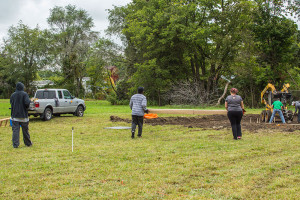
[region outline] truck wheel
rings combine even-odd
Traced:
[[[52,116],[52,110],[50,108],[46,108],[44,111],[43,115],[40,117],[43,118],[44,121],[48,121],[51,120]]]
[[[78,108],[76,110],[75,115],[79,117],[83,117],[84,113],[84,108],[82,106],[78,106]]]

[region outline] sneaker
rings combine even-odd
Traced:
[[[132,132],[131,138],[134,139],[134,136],[135,132]]]
[[[140,138],[142,138],[142,136],[137,136]]]
[[[241,139],[241,136],[238,136],[237,139]]]

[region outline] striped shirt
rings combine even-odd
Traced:
[[[132,111],[132,115],[143,116],[144,116],[144,111],[148,109],[146,108],[147,104],[147,100],[146,97],[142,94],[136,94],[132,96],[130,100],[130,104],[129,105]]]

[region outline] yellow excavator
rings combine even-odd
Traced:
[[[292,121],[294,116],[292,110],[288,110],[287,105],[288,101],[290,100],[292,96],[288,89],[291,85],[288,83],[284,84],[281,90],[277,91],[274,85],[270,83],[267,84],[267,85],[261,93],[261,103],[265,104],[265,110],[262,111],[261,116],[261,121],[264,122],[268,122],[270,119],[273,111],[272,104],[275,100],[280,99],[284,107],[282,111],[284,117],[286,121]]]

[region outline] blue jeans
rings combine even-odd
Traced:
[[[282,122],[285,123],[286,123],[282,112],[280,109],[273,109],[273,112],[271,118],[269,122],[270,124],[272,122],[275,116],[276,112],[278,112]]]

